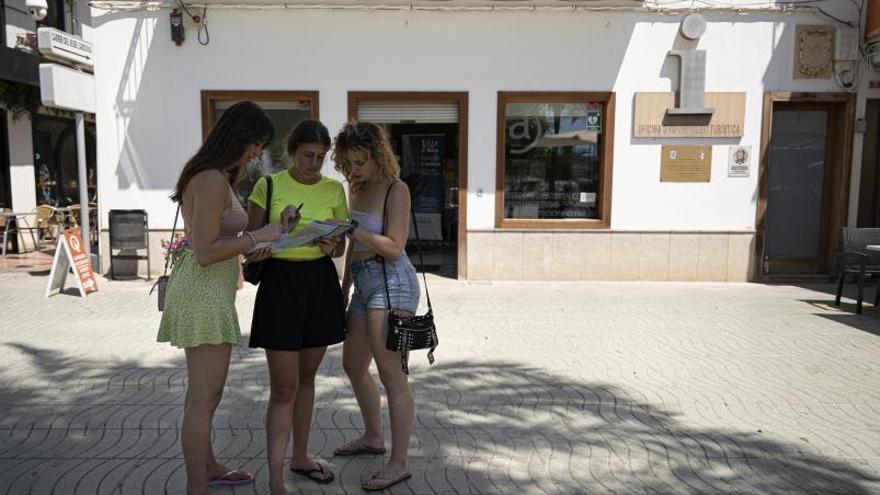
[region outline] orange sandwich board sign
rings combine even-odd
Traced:
[[[57,294],[63,290],[69,271],[73,267],[77,288],[83,298],[89,293],[94,292],[98,290],[96,279],[82,241],[79,228],[64,229],[63,235],[59,240],[56,250],[45,295],[47,297]]]

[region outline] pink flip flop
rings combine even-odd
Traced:
[[[208,481],[208,486],[234,486],[254,483],[254,476],[248,472],[238,469],[234,469],[224,474],[216,477]]]
[[[362,489],[366,491],[380,491],[385,490],[397,484],[412,478],[412,474],[408,472],[402,474],[395,477],[388,477],[389,473],[393,475],[392,471],[383,471],[381,470],[377,472],[369,478],[361,482]],[[367,483],[379,481],[382,484],[372,485]]]

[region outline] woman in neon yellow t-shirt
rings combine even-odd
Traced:
[[[345,335],[344,303],[337,272],[331,258],[343,255],[344,243],[341,236],[312,245],[283,249],[264,262],[254,309],[249,347],[265,349],[270,373],[270,397],[267,413],[267,448],[271,493],[284,495],[283,460],[292,428],[293,446],[290,469],[319,483],[329,483],[335,478],[331,472],[308,456],[307,450],[315,393],[314,380],[327,346],[342,342]],[[344,190],[341,182],[322,176],[321,170],[331,143],[327,128],[317,120],[306,120],[294,128],[287,137],[286,147],[291,163],[288,169],[271,175],[272,186],[269,223],[280,223],[283,211],[289,205],[303,205],[295,213],[300,219],[292,234],[296,233],[315,220],[348,220],[349,214]],[[252,229],[264,223],[268,186],[265,178],[258,181],[250,197],[249,225]]]

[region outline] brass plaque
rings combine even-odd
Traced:
[[[667,113],[667,108],[675,108],[675,93],[640,92],[635,94],[634,103],[634,118],[633,137],[640,138],[695,137],[720,138],[742,137],[745,111],[745,92],[705,92],[705,106],[716,109],[712,115],[676,115]]]
[[[712,146],[680,145],[664,145],[661,149],[661,171],[660,178],[661,182],[709,182],[711,173]]]

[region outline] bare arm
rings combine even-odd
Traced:
[[[401,182],[392,185],[391,193],[388,199],[387,214],[387,226],[385,235],[370,232],[358,227],[351,234],[352,238],[363,243],[377,254],[389,260],[395,260],[402,256],[406,245],[409,231],[410,210],[411,206],[409,188],[405,183]]]
[[[248,206],[248,230],[251,231],[261,228],[265,225],[265,209],[251,201]]]
[[[189,183],[184,198],[185,202],[192,205],[191,215],[192,221],[190,242],[197,262],[203,267],[235,257],[252,248],[255,242],[247,234],[237,238],[220,239],[220,228],[223,214],[229,194],[228,180],[221,172],[211,171],[198,174]],[[276,240],[280,232],[280,228],[274,230],[263,228],[251,233],[258,242]]]

